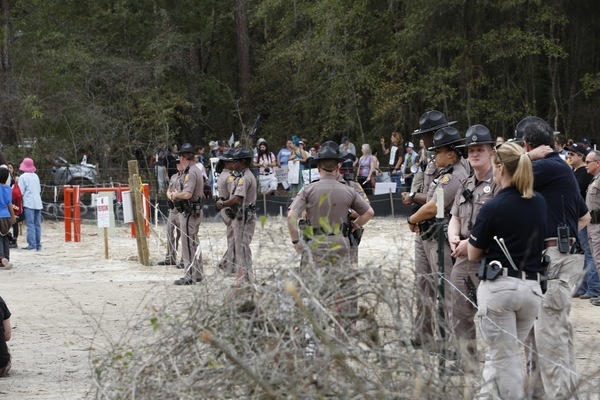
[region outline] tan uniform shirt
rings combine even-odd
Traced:
[[[181,177],[182,176],[178,173],[171,175],[171,177],[169,183],[168,190],[171,191],[175,192],[178,191],[180,183],[179,181]]]
[[[229,199],[231,193],[234,186],[234,177],[229,169],[224,168],[219,175],[217,182],[217,189],[219,197],[225,200]],[[231,176],[231,180],[229,179]]]
[[[234,180],[235,184],[232,195],[243,197],[243,202],[239,205],[244,208],[250,205],[256,203],[257,195],[257,184],[256,179],[254,175],[248,167],[242,171],[240,176]]]
[[[191,163],[187,169],[187,173],[184,173],[182,179],[182,191],[192,193],[190,201],[194,202],[200,199],[204,198],[204,194],[203,190],[204,186],[204,179],[202,173],[198,167],[194,167],[195,163]]]
[[[451,211],[452,216],[455,216],[460,219],[460,236],[462,240],[468,238],[475,223],[476,217],[483,205],[495,197],[496,193],[502,188],[493,181],[493,170],[490,168],[484,179],[478,182],[474,175],[468,178],[464,184],[463,189],[457,191]],[[463,194],[465,189],[472,192],[472,200],[468,201]]]
[[[335,177],[327,176],[323,176],[319,181],[303,187],[294,200],[290,207],[291,210],[295,210],[299,216],[305,209],[312,226],[319,227],[330,227],[341,226],[342,223],[347,222],[349,209],[355,210],[360,216],[369,210],[370,206],[360,194],[352,187],[340,182]]]
[[[593,179],[588,187],[586,198],[586,203],[590,211],[596,210],[600,210],[600,174],[593,177]]]
[[[431,200],[435,195],[435,192],[438,187],[442,187],[444,190],[444,210],[449,213],[451,211],[457,192],[461,189],[463,181],[465,181],[469,174],[465,167],[463,162],[459,159],[452,167],[452,173],[441,173],[445,170],[440,171],[440,175],[430,183],[428,192],[427,193],[427,201]]]

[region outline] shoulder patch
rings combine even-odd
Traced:
[[[439,183],[443,185],[448,184],[452,179],[452,174],[446,173],[448,174],[444,174],[440,179],[439,177]]]
[[[184,182],[188,182],[189,180],[189,174],[186,174],[184,180]]]
[[[239,178],[237,185],[240,186],[244,184],[244,180],[243,178]]]

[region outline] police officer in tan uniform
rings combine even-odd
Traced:
[[[355,290],[355,282],[342,282],[350,273],[354,264],[350,241],[347,235],[348,230],[360,229],[373,217],[374,211],[361,195],[352,187],[341,182],[338,179],[340,165],[345,156],[334,141],[326,141],[321,147],[315,158],[320,176],[320,180],[304,187],[296,196],[288,212],[288,227],[293,245],[296,251],[302,254],[301,266],[302,270],[312,269],[316,273],[322,274],[326,283],[336,299],[336,306],[341,326],[347,329],[351,326],[350,317],[357,313],[357,304],[355,300],[346,300]],[[304,238],[300,237],[298,221],[304,210],[310,225],[304,231]],[[348,223],[348,212],[351,208],[359,215],[350,226]]]
[[[250,248],[250,244],[254,234],[256,222],[255,213],[255,206],[257,195],[257,182],[255,177],[249,167],[252,162],[253,154],[252,150],[245,148],[240,148],[233,153],[233,167],[237,175],[234,182],[234,186],[229,199],[217,201],[216,206],[218,209],[229,208],[228,213],[234,217],[232,223],[232,229],[234,233],[234,266],[237,272],[239,282],[245,283],[251,281],[252,269],[252,253]]]
[[[425,259],[415,257],[417,319],[413,327],[415,337],[411,339],[411,345],[418,347],[425,342],[434,342],[435,308],[437,293],[438,254],[437,231],[435,227],[435,219],[437,211],[437,201],[435,197],[435,192],[438,187],[443,188],[445,214],[447,219],[457,193],[469,174],[464,165],[460,150],[456,147],[463,142],[458,131],[450,126],[438,130],[434,135],[434,146],[429,150],[436,150],[435,163],[440,170],[439,175],[429,186],[426,203],[407,219],[411,231],[419,234],[421,238]],[[444,255],[445,277],[449,278],[452,274],[452,265],[451,252],[448,242],[444,240]],[[450,291],[445,291],[445,300],[446,320],[452,324],[451,296]]]
[[[590,223],[587,227],[591,251],[596,265],[600,265],[600,151],[596,150],[592,150],[588,154],[585,161],[587,170],[593,177],[593,179],[588,187],[586,198],[586,203],[590,211],[591,217]],[[591,300],[593,305],[600,306],[600,298],[595,298]]]
[[[171,198],[180,210],[180,226],[182,233],[182,253],[185,275],[181,278],[175,281],[175,285],[192,285],[203,280],[203,272],[202,255],[198,235],[199,227],[201,220],[202,201],[204,197],[203,189],[204,185],[204,179],[201,170],[195,166],[195,150],[191,144],[187,143],[180,148],[178,153],[180,164],[184,170],[180,182],[179,190],[171,194]]]
[[[488,128],[480,123],[469,127],[466,133],[466,146],[468,150],[468,159],[474,174],[468,178],[457,192],[451,211],[451,217],[448,227],[448,235],[452,256],[456,259],[449,277],[452,284],[451,295],[452,295],[454,330],[453,342],[459,357],[458,367],[462,370],[473,371],[478,364],[477,354],[476,331],[474,320],[476,311],[475,294],[479,281],[477,277],[479,263],[469,261],[467,257],[467,246],[469,237],[479,211],[483,205],[493,198],[501,187],[494,182],[492,165],[494,140]]]
[[[176,160],[177,173],[171,176],[166,194],[169,201],[169,211],[167,225],[167,253],[164,261],[160,261],[157,265],[177,265],[177,252],[181,235],[179,211],[175,206],[171,195],[178,190],[183,170],[182,165],[179,160]]]
[[[437,178],[440,170],[435,163],[434,159],[425,166],[425,171],[420,171],[414,179],[411,191],[402,193],[402,200],[405,205],[416,205],[417,209],[422,206],[427,202],[427,192],[433,180]],[[432,110],[425,113],[420,117],[419,124],[419,129],[412,133],[416,141],[422,139],[426,147],[432,146],[434,133],[438,130],[456,123],[456,121],[449,122],[444,114],[436,110]],[[420,347],[424,341],[431,342],[433,333],[431,330],[424,332],[422,327],[425,322],[422,315],[416,315],[414,330],[414,336],[411,340],[411,344],[416,347]],[[415,237],[415,271],[426,270],[428,267],[421,267],[429,264],[424,245],[424,241],[418,233]],[[428,326],[432,321],[428,320]]]
[[[219,158],[219,162],[216,169],[219,174],[217,182],[217,187],[219,196],[219,200],[225,201],[229,199],[233,191],[235,182],[236,175],[234,175],[233,164],[233,159],[234,149],[227,149]],[[223,221],[226,226],[227,244],[227,249],[218,264],[219,269],[229,272],[236,272],[234,265],[235,252],[234,239],[234,233],[232,225],[233,218],[227,213],[225,209],[221,209],[220,214]]]

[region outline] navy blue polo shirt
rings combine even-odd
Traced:
[[[534,190],[542,194],[547,204],[548,211],[545,238],[557,238],[557,226],[564,221],[569,227],[571,237],[576,237],[578,232],[577,222],[579,218],[585,215],[589,211],[586,204],[580,193],[580,189],[576,180],[573,172],[566,162],[561,158],[556,151],[547,155],[544,159],[533,161],[534,185]]]
[[[505,268],[512,268],[508,260],[493,237],[502,238],[517,268],[527,272],[542,272],[541,261],[544,244],[547,209],[546,202],[542,195],[537,193],[530,199],[524,199],[513,185],[502,189],[498,192],[495,198],[484,204],[479,213],[469,239],[469,243],[479,249],[489,249],[486,258],[487,262],[495,260],[500,261]]]

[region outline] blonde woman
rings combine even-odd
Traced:
[[[481,281],[477,291],[479,310],[477,314],[481,336],[488,346],[484,368],[481,395],[492,398],[515,399],[526,398],[524,386],[524,366],[521,361],[520,346],[532,329],[542,301],[542,291],[540,284],[543,271],[541,263],[545,234],[547,207],[545,199],[533,190],[533,174],[531,160],[519,144],[512,142],[497,147],[492,161],[494,179],[501,187],[495,198],[483,205],[478,215],[469,239],[467,250],[469,261],[478,262],[484,257],[485,270],[479,276]]]
[[[357,181],[363,185],[364,190],[367,195],[373,194],[373,190],[375,186],[375,179],[377,167],[377,158],[372,155],[371,149],[368,144],[363,144],[361,148],[362,154],[358,162],[358,176]]]

